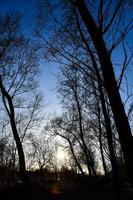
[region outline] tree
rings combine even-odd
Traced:
[[[88,169],[88,172],[90,176],[96,176],[96,171],[94,165],[95,167],[94,161],[91,156],[93,147],[89,146],[90,142],[89,141],[89,134],[86,133],[89,132],[89,126],[88,128],[87,126],[85,110],[84,111],[85,97],[83,100],[83,96],[88,94],[87,93],[87,92],[83,94],[84,89],[82,88],[83,84],[82,75],[80,71],[75,68],[71,66],[69,68],[69,66],[64,69],[62,69],[62,74],[63,74],[60,81],[60,87],[59,91],[63,97],[64,99],[63,98],[62,103],[64,100],[64,105],[65,107],[65,102],[67,103],[68,101],[67,108],[72,118],[73,118],[71,121],[72,127],[76,130],[75,134],[74,132],[75,138],[80,145],[81,150],[82,149],[84,157],[86,161],[86,165]],[[76,133],[77,131],[77,135],[76,137]],[[88,138],[87,140],[87,136],[88,134]],[[88,141],[88,146],[87,144]]]
[[[1,29],[0,40],[1,44],[0,60],[1,64],[0,71],[0,83],[1,95],[4,107],[7,114],[9,118],[12,131],[15,140],[19,158],[19,165],[20,173],[23,183],[26,184],[29,182],[26,173],[26,169],[25,158],[23,149],[22,144],[19,133],[17,129],[16,118],[16,113],[18,109],[23,110],[21,109],[25,106],[25,102],[29,99],[26,97],[28,93],[30,98],[31,93],[37,88],[36,78],[37,68],[37,56],[36,58],[37,49],[36,44],[34,48],[32,43],[29,39],[25,39],[20,30],[20,17],[15,14],[13,15],[8,15],[1,18]]]
[[[113,68],[113,65],[108,51],[106,47],[106,43],[104,39],[103,34],[108,31],[109,28],[112,24],[115,19],[116,16],[123,3],[123,1],[122,0],[118,2],[107,26],[102,29],[102,33],[100,29],[96,24],[93,17],[92,16],[84,1],[77,0],[76,2],[75,0],[75,5],[77,8],[83,20],[92,39],[95,48],[97,52],[104,80],[104,85],[106,89],[110,103],[114,117],[114,118],[119,136],[123,153],[128,174],[129,179],[132,184],[133,184],[133,170],[132,172],[133,164],[133,159],[131,153],[133,149],[133,141],[130,127],[124,108],[120,95],[117,84]],[[124,36],[129,28],[129,27],[126,28],[128,29],[123,32]],[[101,23],[102,21],[103,23],[103,17],[102,19]]]
[[[32,159],[32,165],[30,165],[31,168],[34,167],[38,168],[40,171],[41,172],[42,172],[44,168],[45,169],[49,167],[49,169],[51,164],[52,158],[54,155],[54,150],[53,146],[52,141],[49,141],[51,140],[45,138],[43,134],[41,135],[37,138],[36,138],[32,136],[30,136],[31,148],[32,149],[29,153],[28,151],[28,159],[29,157],[31,161]]]
[[[70,127],[69,123],[67,127],[67,124],[63,119],[62,117],[54,117],[56,118],[52,119],[49,126],[47,126],[47,129],[52,130],[53,135],[61,137],[61,138],[67,142],[68,146],[67,149],[68,147],[74,160],[77,166],[79,171],[84,178],[85,174],[83,169],[82,166],[82,165],[79,161],[78,157],[78,153],[77,149],[79,148],[76,148],[76,143],[74,139],[73,141],[72,135],[73,135],[71,130]],[[65,117],[66,119],[66,116]]]

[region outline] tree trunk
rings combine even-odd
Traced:
[[[113,142],[112,135],[111,122],[107,111],[105,99],[102,86],[101,84],[101,80],[100,79],[99,74],[97,74],[98,76],[98,84],[100,96],[102,108],[103,116],[104,116],[106,132],[107,136],[107,139],[109,150],[110,159],[112,168],[112,172],[113,186],[114,196],[115,194],[116,199],[119,198],[120,192],[119,175],[118,168],[116,162],[116,158],[115,156]]]
[[[99,129],[99,137],[100,149],[102,161],[104,172],[106,179],[108,178],[107,173],[107,169],[105,160],[104,155],[103,147],[102,140],[102,131],[101,126],[100,117],[98,114],[99,119],[98,117]]]
[[[83,149],[86,160],[88,172],[89,172],[89,176],[92,177],[92,175],[96,176],[96,172],[94,168],[94,160],[92,164],[92,161],[91,163],[90,152],[86,145],[84,137],[84,132],[82,126],[83,121],[82,123],[82,117],[81,106],[78,99],[77,93],[78,92],[73,90],[74,92],[75,100],[77,105],[78,115],[79,116],[78,119],[79,124],[80,136],[82,143],[82,148],[83,146],[82,150]]]
[[[98,55],[99,57],[99,62],[100,62],[103,75],[104,79],[104,83],[109,99],[113,114],[116,126],[119,136],[122,149],[127,170],[128,177],[133,187],[133,158],[132,154],[133,150],[133,140],[130,127],[129,124],[124,108],[120,95],[117,85],[117,84],[112,64],[111,59],[105,45],[102,35],[100,31],[97,27],[90,13],[85,4],[84,0],[76,0],[76,5],[81,16],[85,24],[92,39]]]
[[[80,161],[78,161],[76,156],[71,142],[70,139],[58,133],[57,134],[57,135],[63,138],[68,142],[70,149],[71,152],[75,162],[82,176],[85,177],[85,174],[79,162]]]
[[[28,178],[26,173],[26,169],[25,160],[24,154],[21,142],[20,141],[19,135],[18,135],[15,122],[12,116],[10,116],[10,121],[13,134],[16,144],[18,152],[19,160],[19,166],[20,174],[23,184],[25,185],[29,184]]]
[[[11,96],[8,93],[5,89],[2,83],[1,76],[0,78],[0,86],[2,93],[3,102],[10,119],[10,122],[14,138],[18,152],[19,160],[19,169],[21,178],[24,185],[28,185],[29,183],[29,182],[26,172],[26,168],[24,154],[22,145],[17,131],[15,120],[15,113],[13,105]],[[7,107],[6,101],[7,99],[8,105]]]
[[[81,173],[81,174],[84,178],[85,175],[81,166],[77,159],[73,149],[73,147],[69,139],[68,141],[70,148],[72,154],[75,162],[76,163],[78,168]]]

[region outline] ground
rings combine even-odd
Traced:
[[[33,185],[31,187],[27,188],[21,186],[21,185],[8,188],[1,188],[0,191],[0,197],[5,200],[111,200],[113,199],[110,185],[108,184],[102,184],[100,185],[96,183],[92,183],[87,186],[87,188],[83,183],[82,186],[78,183],[68,182],[70,181],[57,180],[59,181],[46,181],[44,185],[39,186]],[[122,194],[120,199],[123,200],[132,200],[133,198],[133,192],[131,189],[127,188],[126,189],[122,188]]]

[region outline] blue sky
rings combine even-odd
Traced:
[[[56,64],[50,63],[46,63],[46,61],[44,65],[43,63],[40,67],[41,71],[41,74],[39,78],[40,82],[40,86],[41,90],[45,97],[45,99],[44,104],[46,105],[45,108],[46,111],[51,113],[54,112],[59,112],[61,111],[61,107],[60,102],[57,97],[58,95],[56,91],[56,89],[57,81],[56,76],[58,72],[58,67]],[[2,14],[6,13],[10,11],[18,11],[25,15],[24,21],[24,25],[28,24],[29,20],[33,13],[34,12],[35,4],[38,1],[36,0],[0,0],[0,13]],[[132,84],[133,75],[133,71],[132,62],[131,64],[127,71],[128,81],[129,79],[130,84]],[[120,52],[121,51],[116,50],[115,53],[114,57],[115,59],[114,60],[120,61],[122,56]],[[132,37],[131,34],[129,40],[133,41],[131,37]],[[24,28],[27,27],[26,25]],[[132,97],[131,100],[132,102]]]
[[[58,70],[58,66],[52,63],[43,63],[40,67],[40,77],[38,77],[38,78],[40,82],[40,89],[44,96],[44,103],[45,109],[47,113],[60,112],[61,112],[61,106],[59,101],[57,97],[58,93],[57,95],[56,89],[57,81],[56,77]],[[30,18],[33,13],[34,8],[36,0],[0,0],[0,14],[4,14],[9,12],[10,11],[18,11],[25,15],[25,18],[24,22],[29,18]]]
[[[46,64],[42,64],[40,68],[41,69],[40,82],[40,86],[41,90],[43,93],[44,97],[44,101],[45,109],[47,113],[58,112],[60,113],[61,111],[61,105],[59,100],[57,96],[58,96],[57,91],[56,93],[57,79],[57,75],[59,70],[58,66],[52,63],[44,63]]]
[[[1,4],[0,8],[0,12],[3,13],[14,10],[18,11],[18,10],[22,12],[29,11],[31,10],[29,9],[33,9],[33,4],[35,3],[32,3],[36,1],[33,0],[0,0],[0,6]]]

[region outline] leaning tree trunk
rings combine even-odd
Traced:
[[[103,37],[100,31],[96,25],[93,18],[90,13],[86,5],[85,4],[84,0],[76,0],[76,5],[79,12],[85,24],[92,39],[98,55],[99,57],[99,61],[101,65],[101,69],[103,74],[104,82],[104,83],[108,96],[112,110],[116,126],[119,136],[124,158],[128,176],[130,182],[133,186],[133,158],[132,154],[133,150],[133,138],[131,132],[130,126],[126,115],[122,101],[120,95],[119,90],[117,86],[117,82],[115,76],[112,63],[107,49],[106,48],[105,43],[103,39]]]
[[[26,172],[26,167],[24,154],[22,144],[20,140],[19,135],[17,131],[15,120],[15,113],[13,105],[12,99],[11,97],[5,89],[2,82],[1,77],[0,78],[0,87],[2,94],[3,102],[10,119],[11,128],[13,133],[14,138],[18,152],[19,160],[19,169],[21,178],[24,185],[28,185],[29,183],[29,182]],[[8,102],[8,106],[7,107],[6,101]]]
[[[78,160],[77,159],[75,154],[74,151],[73,147],[69,139],[68,141],[70,148],[72,154],[75,162],[76,163],[78,168],[81,173],[82,176],[85,177],[85,174]]]
[[[87,167],[89,174],[90,177],[95,176],[96,176],[96,172],[94,168],[94,164],[91,162],[90,155],[89,156],[90,152],[86,145],[84,137],[84,132],[82,126],[82,119],[81,106],[78,99],[77,92],[73,90],[74,92],[75,99],[77,107],[78,113],[78,120],[79,124],[80,136],[82,143],[82,148],[84,152],[85,157],[86,159]]]
[[[69,138],[65,137],[65,136],[58,133],[57,134],[57,135],[63,138],[68,142],[70,149],[71,152],[74,160],[83,178],[85,177],[85,174],[82,168],[80,163],[77,158],[75,154],[73,146]]]
[[[108,172],[107,174],[107,169],[105,160],[103,147],[102,138],[102,130],[100,118],[101,117],[100,114],[100,109],[98,104],[98,123],[99,137],[98,136],[100,146],[100,150],[102,162],[103,166],[104,172],[106,179],[108,179],[108,174],[107,176]]]

